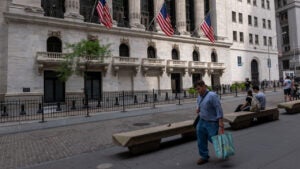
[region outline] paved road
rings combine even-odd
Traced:
[[[156,109],[138,110],[122,113],[119,112],[96,115],[91,118],[98,119],[96,122],[91,122],[75,125],[16,133],[12,133],[7,126],[5,127],[11,134],[6,134],[2,133],[0,137],[0,153],[1,151],[0,163],[1,169],[20,168],[49,168],[61,169],[76,168],[80,169],[93,168],[97,169],[110,168],[116,168],[120,169],[125,168],[196,168],[195,162],[198,158],[195,141],[182,143],[174,138],[172,138],[173,142],[167,142],[161,150],[151,153],[134,157],[130,156],[125,148],[117,147],[112,144],[111,135],[117,132],[139,129],[142,127],[147,127],[194,118],[194,103],[179,106],[175,105],[162,106]],[[237,155],[228,161],[224,162],[218,161],[212,156],[212,163],[205,165],[209,168],[218,168],[222,167],[239,168],[267,168],[273,165],[272,161],[277,162],[278,158],[283,163],[292,165],[291,161],[296,162],[296,158],[300,157],[298,152],[300,146],[297,145],[297,122],[300,115],[282,115],[278,121],[261,125],[238,131],[233,131],[234,138],[237,149]],[[232,111],[237,104],[243,102],[244,97],[227,97],[222,100],[222,104],[226,112]],[[268,107],[283,101],[281,93],[272,93],[267,93]],[[46,124],[31,123],[31,128],[38,127],[42,125],[46,126],[56,122],[51,121]],[[146,126],[136,126],[135,123],[150,123]],[[19,128],[27,125],[18,125]],[[60,121],[66,122],[66,118]],[[81,122],[87,122],[84,118]],[[276,168],[281,165],[275,165]],[[282,167],[285,169],[289,167]]]

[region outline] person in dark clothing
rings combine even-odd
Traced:
[[[247,91],[250,89],[251,83],[249,80],[249,78],[246,78],[245,84],[246,90]]]
[[[250,111],[252,99],[253,95],[251,90],[248,90],[246,100],[245,98],[246,102],[243,104],[238,105],[238,106],[235,111],[235,112],[246,111]]]

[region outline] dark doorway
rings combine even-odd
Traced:
[[[179,60],[179,55],[177,50],[176,49],[172,49],[172,60]]]
[[[194,50],[193,53],[193,61],[200,61],[199,57],[199,53],[198,52]]]
[[[53,71],[45,71],[44,74],[44,99],[46,103],[57,102],[64,102],[65,98],[65,83],[58,79],[58,73]]]
[[[124,57],[129,57],[129,47],[125,44],[121,44],[119,48],[119,56]]]
[[[251,80],[253,85],[258,85],[259,83],[259,75],[258,64],[256,60],[252,60],[251,63]]]
[[[147,50],[147,54],[148,58],[156,58],[156,53],[155,55],[156,51],[155,53],[155,48],[151,46],[149,46]]]
[[[197,81],[202,80],[202,75],[200,74],[192,74],[192,81],[194,86],[197,82]]]
[[[220,85],[220,76],[217,74],[212,74],[211,77],[211,82],[212,88],[213,90],[217,90],[217,87],[221,86]]]
[[[101,98],[102,80],[102,76],[101,72],[86,72],[85,75],[85,89],[87,90],[87,94],[89,99],[97,99]]]
[[[180,93],[181,91],[181,77],[180,73],[172,73],[171,76],[171,85],[173,93]]]
[[[218,62],[217,56],[215,52],[212,52],[211,57],[211,62]]]

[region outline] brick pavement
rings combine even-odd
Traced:
[[[0,136],[0,150],[1,154],[0,159],[0,163],[1,169],[12,169],[34,165],[50,161],[57,160],[84,153],[88,153],[101,150],[112,146],[111,134],[123,131],[133,130],[151,126],[185,120],[194,118],[194,111],[195,107],[194,104],[190,104],[189,108],[182,109],[178,109],[174,111],[158,112],[154,109],[154,113],[140,116],[128,117],[114,119],[96,122],[87,123],[48,129],[32,131],[5,135]],[[222,102],[225,111],[233,110],[233,107],[244,100],[243,96],[238,98],[225,98]],[[268,98],[271,104],[282,101],[282,96],[271,92],[272,96]],[[135,126],[134,123],[150,123],[150,125],[144,126]],[[168,105],[173,107],[178,105]]]

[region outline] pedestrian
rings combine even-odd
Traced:
[[[250,89],[251,83],[249,80],[249,78],[246,78],[245,84],[246,90],[247,91]]]
[[[254,93],[255,93],[254,97],[257,97],[255,98],[259,101],[261,108],[260,106],[260,110],[265,110],[266,106],[266,98],[264,93],[260,91],[259,92],[259,87],[256,85],[254,85],[253,88],[252,87]]]
[[[285,102],[287,101],[291,101],[291,93],[292,81],[291,81],[289,76],[287,76],[283,83],[284,95]]]
[[[250,111],[252,99],[253,95],[251,90],[248,90],[247,93],[246,102],[245,100],[244,104],[239,104],[235,111],[235,112],[246,111]]]
[[[224,133],[223,112],[219,98],[217,94],[213,92],[209,92],[206,85],[204,81],[198,81],[196,85],[196,88],[199,94],[199,95],[197,99],[197,106],[196,113],[199,115],[200,119],[196,127],[197,137],[197,141],[200,158],[198,159],[197,164],[200,165],[207,163],[209,159],[208,142],[209,140],[212,144],[212,139],[210,138],[216,135]]]

